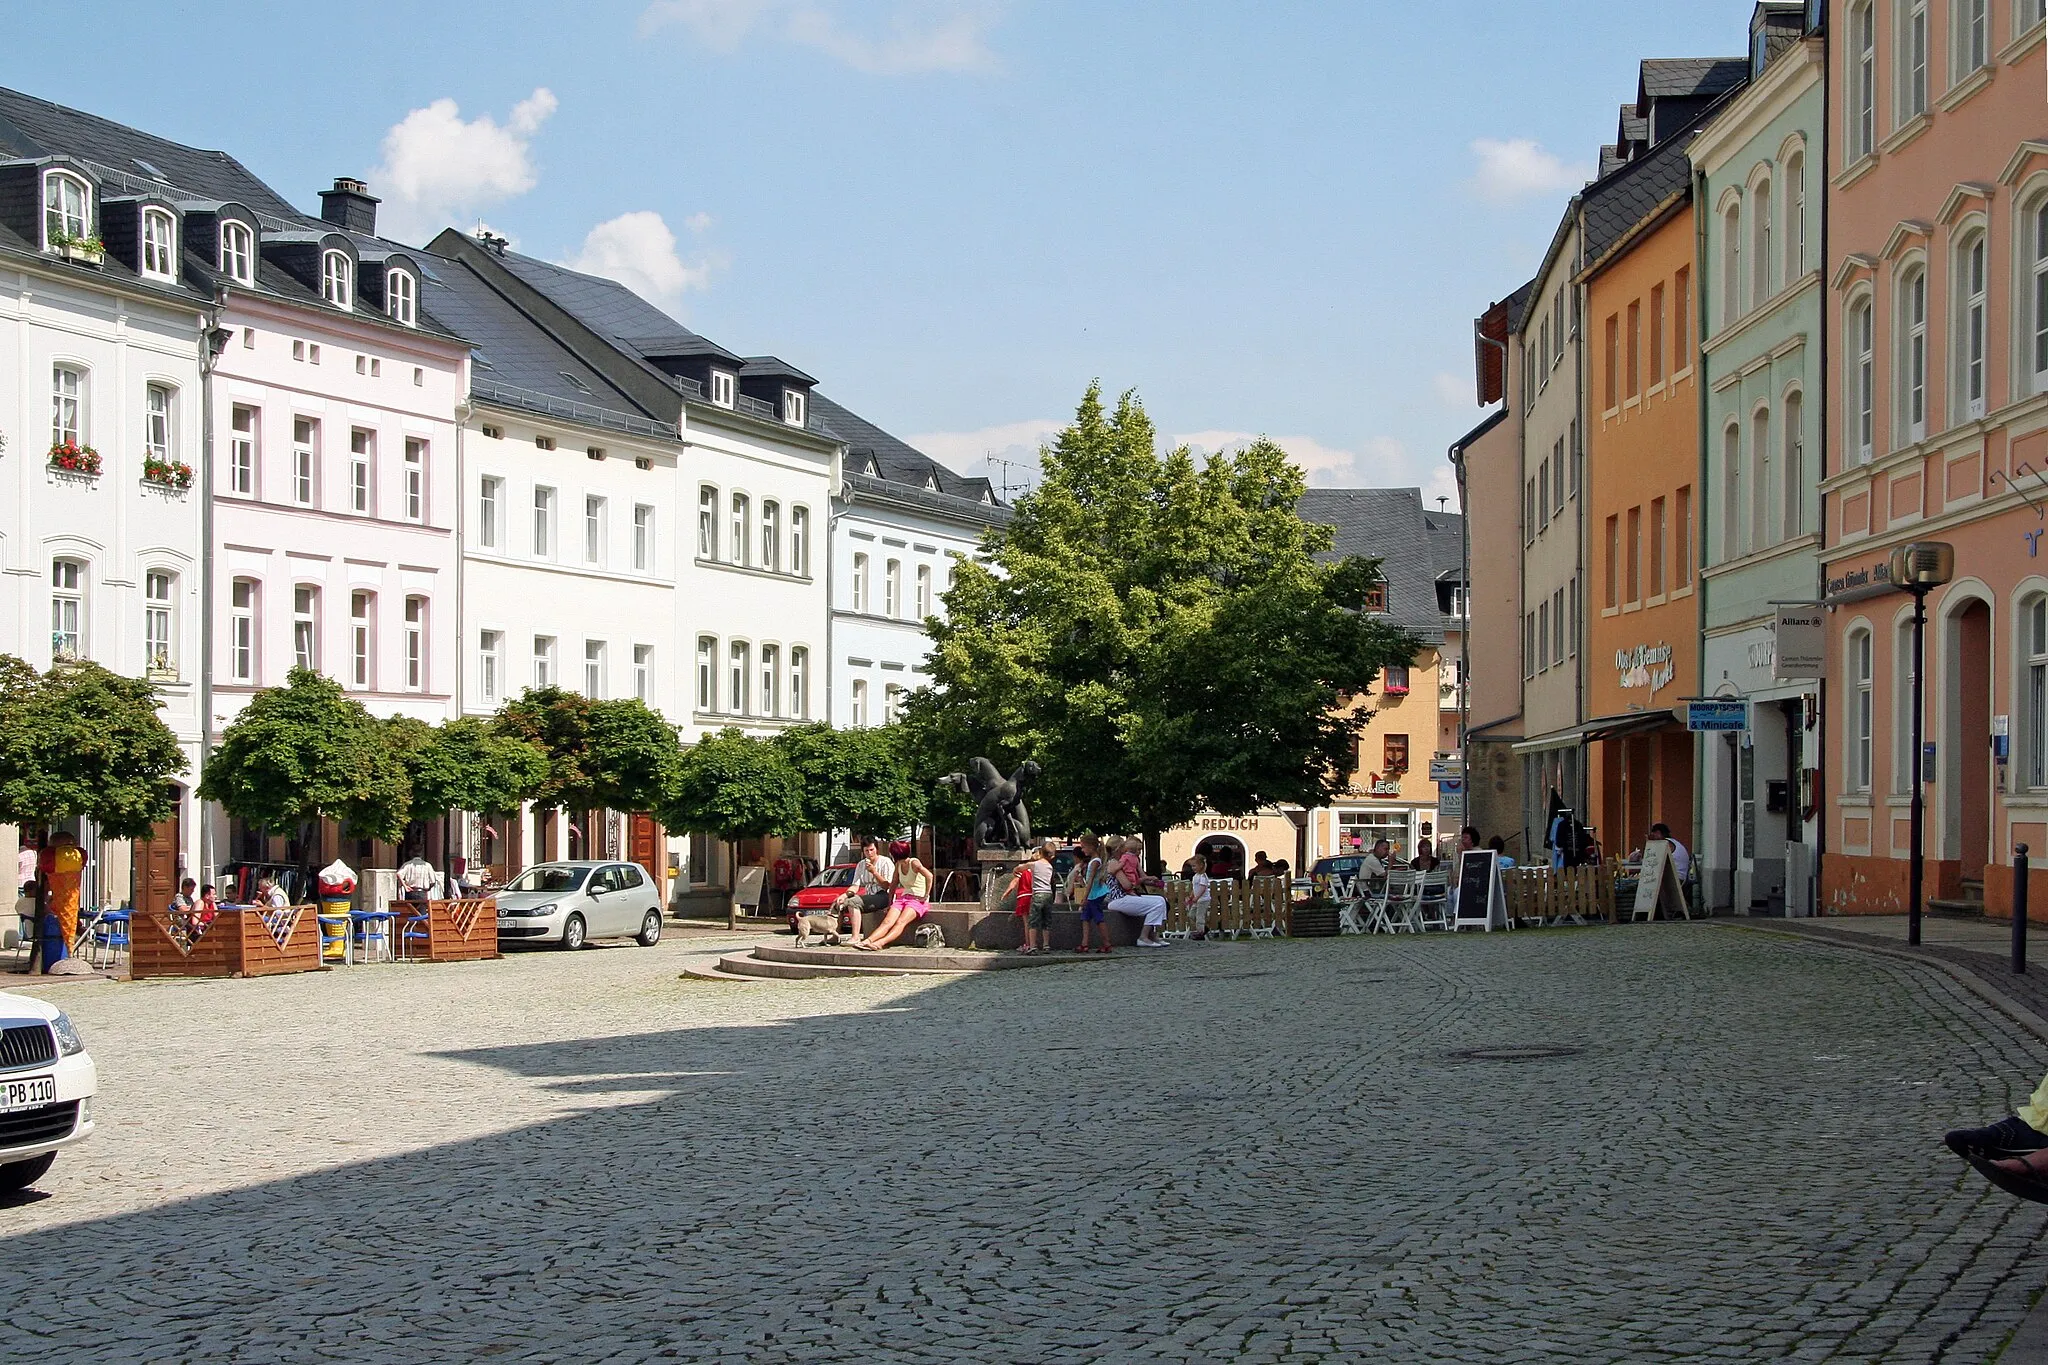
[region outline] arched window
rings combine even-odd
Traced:
[[[704,485],[700,487],[699,505],[697,557],[701,560],[716,560],[718,556],[718,510],[719,494],[716,486]]]
[[[148,674],[154,678],[176,678],[177,672],[175,621],[177,575],[167,570],[150,570],[144,576],[144,659]]]
[[[1911,751],[1912,707],[1915,667],[1910,615],[1903,615],[1895,622],[1892,660],[1894,675],[1894,726],[1892,739],[1891,788],[1895,795],[1909,795],[1912,774],[1918,763],[1918,756]]]
[[[46,174],[44,181],[44,249],[56,249],[66,245],[82,245],[91,238],[90,190],[83,180],[66,173],[53,171]]]
[[[52,367],[52,446],[83,445],[85,438],[83,424],[85,389],[85,375],[83,369],[59,363]]]
[[[1872,633],[1865,627],[1850,632],[1847,642],[1852,687],[1850,723],[1848,729],[1846,763],[1849,790],[1866,794],[1871,791],[1872,775],[1873,668]]]
[[[1752,306],[1759,306],[1771,296],[1771,275],[1773,267],[1772,236],[1772,189],[1768,179],[1751,190],[1752,246],[1750,257]]]
[[[1741,530],[1743,506],[1743,456],[1740,426],[1732,419],[1724,429],[1723,449],[1725,498],[1722,531],[1722,560],[1738,559],[1743,553]]]
[[[862,679],[854,679],[851,684],[851,724],[856,727],[862,727],[868,725],[868,683]]]
[[[1929,19],[1927,0],[1898,0],[1897,47],[1897,97],[1894,126],[1901,126],[1926,112],[1928,92]]]
[[[145,388],[145,454],[149,459],[168,464],[174,457],[172,409],[172,391],[167,385],[149,384]]]
[[[175,221],[167,210],[148,208],[142,213],[142,274],[149,277],[167,280],[175,278]]]
[[[750,500],[746,495],[736,492],[731,495],[731,559],[734,564],[746,565],[751,563],[750,511]]]
[[[781,516],[779,502],[764,499],[761,510],[760,531],[761,567],[773,573],[781,570]]]
[[[51,579],[51,646],[54,659],[83,659],[85,650],[87,572],[84,563],[74,559],[53,559]]]
[[[392,269],[386,272],[387,313],[394,320],[406,326],[416,326],[416,286],[413,276],[408,271]]]
[[[1844,380],[1849,387],[1847,410],[1851,414],[1850,453],[1855,463],[1868,463],[1873,457],[1875,400],[1874,333],[1874,307],[1867,295],[1851,303],[1848,320],[1849,347],[1853,360]]]
[[[1782,539],[1790,539],[1803,534],[1805,473],[1804,462],[1803,393],[1794,389],[1784,400],[1783,418],[1781,483],[1782,487]]]
[[[1955,265],[1956,330],[1954,348],[1956,407],[1958,419],[1971,420],[1983,417],[1986,411],[1987,273],[1987,252],[1984,232],[1978,231],[1964,240],[1957,250]]]
[[[2021,687],[2022,731],[2020,742],[2019,769],[2022,782],[2029,789],[2048,787],[2048,596],[2036,595],[2023,604],[2021,614],[2021,646],[2023,654]]]
[[[780,715],[782,702],[780,670],[780,652],[778,646],[764,643],[760,648],[760,669],[759,688],[760,714],[771,717]]]
[[[797,506],[791,510],[789,572],[801,577],[808,577],[809,514],[807,507]]]
[[[231,585],[228,643],[228,658],[230,678],[237,683],[254,683],[257,678],[257,639],[258,585],[251,579],[234,579]]]
[[[1927,294],[1925,269],[1915,266],[1901,278],[1898,293],[1898,419],[1900,427],[1895,446],[1902,446],[1923,440],[1926,434],[1927,324]]]
[[[239,220],[223,219],[220,224],[220,256],[219,265],[222,272],[235,282],[247,285],[253,283],[254,240],[252,230]]]
[[[2030,293],[2028,312],[2030,336],[2028,351],[2032,392],[2037,393],[2048,392],[2048,198],[2044,198],[2027,212],[2023,237],[2027,250],[2027,263]]]
[[[717,642],[714,637],[702,636],[697,640],[696,657],[696,683],[695,710],[701,714],[710,714],[716,710],[716,690]]]
[[[789,705],[789,715],[796,719],[808,719],[808,649],[804,647],[794,647],[790,650],[789,671],[790,682]]]
[[[1789,286],[1803,274],[1806,254],[1806,190],[1803,152],[1794,152],[1786,160],[1783,174],[1785,193],[1784,200],[1787,218],[1784,240],[1784,285]]]
[[[293,631],[294,663],[296,667],[317,671],[320,665],[319,634],[319,609],[320,591],[318,587],[310,584],[299,584],[294,587],[293,608]]]
[[[1772,476],[1773,452],[1770,429],[1770,414],[1767,407],[1761,407],[1752,414],[1750,447],[1753,465],[1750,494],[1752,501],[1749,544],[1750,549],[1760,550],[1772,543],[1770,505],[1773,488]]]
[[[322,257],[322,298],[338,308],[351,309],[353,294],[353,265],[346,253],[336,250],[327,250]]]
[[[1724,210],[1722,263],[1723,281],[1722,289],[1723,311],[1720,326],[1724,331],[1741,313],[1742,215],[1740,201],[1733,201]]]
[[[850,585],[852,612],[862,613],[867,610],[869,557],[863,553],[856,553],[853,557],[853,568]]]
[[[728,706],[731,714],[738,716],[748,714],[750,679],[750,648],[745,642],[735,641],[729,645],[730,668]]]
[[[932,577],[930,565],[919,565],[916,571],[916,590],[915,617],[921,623],[932,615]]]
[[[421,596],[409,596],[405,599],[404,684],[407,690],[422,691],[426,685],[427,633],[427,599]]]
[[[902,602],[901,589],[901,562],[892,558],[885,565],[885,591],[883,607],[883,614],[893,620],[901,615]]]
[[[358,589],[350,594],[350,686],[366,691],[375,687],[377,679],[375,652],[375,593]]]

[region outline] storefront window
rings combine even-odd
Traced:
[[[1370,850],[1377,840],[1384,838],[1389,841],[1394,857],[1405,860],[1409,855],[1412,847],[1410,817],[1408,811],[1391,812],[1346,810],[1338,812],[1338,854],[1360,854]]]

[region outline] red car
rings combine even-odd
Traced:
[[[859,864],[843,864],[827,867],[807,886],[797,891],[788,902],[789,919],[792,932],[796,927],[797,912],[828,909],[853,883]],[[851,933],[851,917],[842,911],[839,928],[841,933]]]

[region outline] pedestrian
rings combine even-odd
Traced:
[[[1393,860],[1390,842],[1384,838],[1377,839],[1361,862],[1359,876],[1371,889],[1376,889],[1385,882]]]
[[[425,904],[431,901],[436,877],[431,865],[416,848],[410,858],[400,865],[396,873],[403,899],[408,903]]]
[[[1248,874],[1248,879],[1254,879],[1274,875],[1274,868],[1265,851],[1261,850],[1256,853],[1254,863]]]
[[[1475,826],[1467,825],[1462,830],[1460,835],[1459,848],[1460,853],[1478,850],[1481,846],[1481,840],[1480,833]]]
[[[864,951],[879,951],[896,941],[908,927],[929,913],[928,895],[932,880],[931,872],[913,854],[909,840],[897,840],[890,845],[888,859],[893,869],[893,892],[890,907],[874,934],[857,945]]]
[[[283,909],[289,907],[289,900],[284,890],[273,876],[266,875],[259,880],[257,891],[257,904],[269,909]]]
[[[1497,854],[1496,862],[1497,867],[1503,870],[1514,868],[1517,864],[1516,860],[1505,852],[1505,844],[1502,836],[1494,835],[1487,842],[1487,847]]]
[[[36,880],[38,866],[38,850],[29,835],[24,831],[17,856],[17,870],[16,885]]]
[[[1206,939],[1206,921],[1212,902],[1212,883],[1199,858],[1191,857],[1184,866],[1183,874],[1190,882],[1188,909],[1190,935],[1194,940]]]
[[[1044,840],[1034,849],[1032,858],[1015,868],[996,899],[998,903],[1011,902],[1015,916],[1023,922],[1021,951],[1026,954],[1050,951],[1050,919],[1055,892],[1056,876],[1053,861],[1057,846],[1050,840]]]
[[[850,907],[851,929],[851,943],[857,948],[863,945],[862,927],[864,914],[885,915],[894,900],[895,865],[875,837],[867,837],[861,843],[861,860],[856,869],[853,887],[856,902]]]
[[[172,925],[188,930],[197,899],[197,885],[194,879],[187,877],[182,880],[178,890],[171,899],[167,908]]]
[[[202,932],[214,921],[219,911],[216,888],[213,884],[205,884],[201,890],[199,901],[193,913],[193,918],[195,933]]]
[[[1165,946],[1162,930],[1168,907],[1163,896],[1147,893],[1140,860],[1143,844],[1137,837],[1128,837],[1122,841],[1113,870],[1114,891],[1106,909],[1141,920],[1140,931],[1136,941],[1139,946]]]
[[[2048,1195],[2037,1182],[2048,1175],[2048,1078],[2044,1078],[2029,1100],[2013,1114],[1987,1127],[1951,1131],[1944,1136],[1943,1143],[2007,1192],[2048,1203]]]
[[[1650,827],[1651,836],[1665,841],[1669,844],[1671,862],[1681,885],[1685,885],[1689,880],[1692,862],[1689,850],[1673,836],[1667,823],[1659,821]]]
[[[1106,954],[1111,951],[1106,922],[1106,908],[1115,891],[1113,868],[1102,841],[1092,835],[1084,835],[1080,842],[1086,861],[1079,866],[1075,879],[1082,889],[1079,897],[1081,928],[1080,942],[1075,951],[1079,953],[1094,951]],[[1098,937],[1100,946],[1091,947],[1091,942]]]

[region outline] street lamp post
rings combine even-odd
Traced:
[[[1911,742],[1909,897],[1908,945],[1917,946],[1921,941],[1922,904],[1924,872],[1924,790],[1925,778],[1923,729],[1924,709],[1924,630],[1926,595],[1954,578],[1954,546],[1943,542],[1913,542],[1895,548],[1890,556],[1889,570],[1892,587],[1911,593],[1914,598]]]

